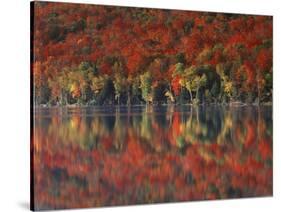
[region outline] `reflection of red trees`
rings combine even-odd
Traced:
[[[175,112],[172,117],[172,123],[168,130],[163,129],[154,121],[152,125],[153,134],[150,141],[140,136],[137,129],[129,125],[121,125],[122,129],[127,128],[122,147],[117,146],[114,132],[110,134],[98,134],[100,137],[95,147],[91,149],[85,149],[81,142],[88,139],[93,139],[92,131],[81,117],[74,116],[65,123],[55,117],[52,124],[46,129],[38,127],[35,132],[35,159],[34,163],[35,175],[35,202],[38,207],[54,208],[87,207],[111,205],[145,203],[154,202],[177,201],[255,196],[272,195],[272,139],[266,131],[263,119],[259,119],[258,124],[250,118],[244,117],[243,126],[239,125],[232,131],[237,133],[232,142],[226,138],[221,144],[215,141],[205,143],[198,141],[189,142],[186,150],[180,153],[180,147],[175,143],[175,139],[184,133],[180,113]],[[72,138],[73,129],[75,133],[82,137]],[[56,125],[56,129],[51,128]]]

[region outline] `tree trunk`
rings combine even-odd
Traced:
[[[190,97],[190,100],[192,104],[193,98],[191,89],[188,89]]]
[[[60,92],[59,105],[62,106],[63,104],[63,93],[62,88]]]
[[[67,97],[64,91],[62,95],[63,95],[62,99],[63,97],[63,103],[64,101],[65,105],[69,105],[67,103]]]
[[[127,105],[131,105],[131,98],[129,90],[127,92]]]
[[[86,103],[86,93],[84,89],[82,91],[82,101],[85,101]]]
[[[200,87],[198,86],[196,90],[196,98],[199,104],[199,91]]]
[[[257,102],[259,106],[260,104],[260,100],[261,92],[258,84],[258,102]]]
[[[257,101],[258,105],[260,104],[260,100],[261,94],[259,82],[260,76],[260,72],[258,68],[257,78],[256,81],[257,81],[257,85],[258,95],[258,103]]]

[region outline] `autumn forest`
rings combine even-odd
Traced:
[[[159,203],[269,196],[273,196],[273,123],[272,108],[273,76],[273,16],[266,16],[140,8],[66,3],[42,2],[37,1],[31,4],[31,62],[32,102],[31,109],[31,210],[45,210]]]
[[[273,77],[272,60],[272,26],[273,18],[269,16],[246,15],[202,12],[167,10],[89,5],[85,4],[72,4],[36,2],[32,39],[33,43],[32,54],[32,66],[34,82],[34,100],[36,105],[54,106],[75,105],[122,105],[161,104],[190,104],[231,103],[236,102],[254,104],[272,103],[272,81]]]

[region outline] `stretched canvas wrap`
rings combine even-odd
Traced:
[[[84,4],[39,2],[31,2],[31,181],[31,210],[80,208],[203,200],[272,196],[273,189],[272,92],[273,88],[272,47],[273,16],[267,16],[203,12],[174,10],[109,6]]]

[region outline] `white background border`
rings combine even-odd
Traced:
[[[30,19],[29,14],[29,0],[2,0],[0,4],[0,73],[0,175],[0,211],[27,211],[29,207],[29,117],[30,106],[29,103],[30,99],[29,86],[30,79],[29,70],[29,36],[30,32],[29,23]],[[85,209],[85,211],[113,211],[117,212],[142,211],[153,211],[157,210],[162,211],[235,211],[235,212],[247,209],[253,211],[278,211],[279,205],[281,205],[280,184],[281,176],[280,171],[281,167],[280,163],[281,151],[280,145],[281,131],[281,118],[280,114],[281,106],[280,95],[281,89],[280,82],[281,78],[280,73],[280,64],[281,56],[280,47],[281,37],[280,33],[281,21],[281,8],[278,0],[170,0],[170,1],[158,0],[71,0],[71,2],[118,5],[148,7],[178,9],[204,11],[227,12],[270,15],[274,16],[274,102],[274,197],[266,198],[258,198],[235,200],[204,201],[198,202],[176,203],[136,206],[117,207],[93,209]],[[61,0],[62,3],[67,1]]]

